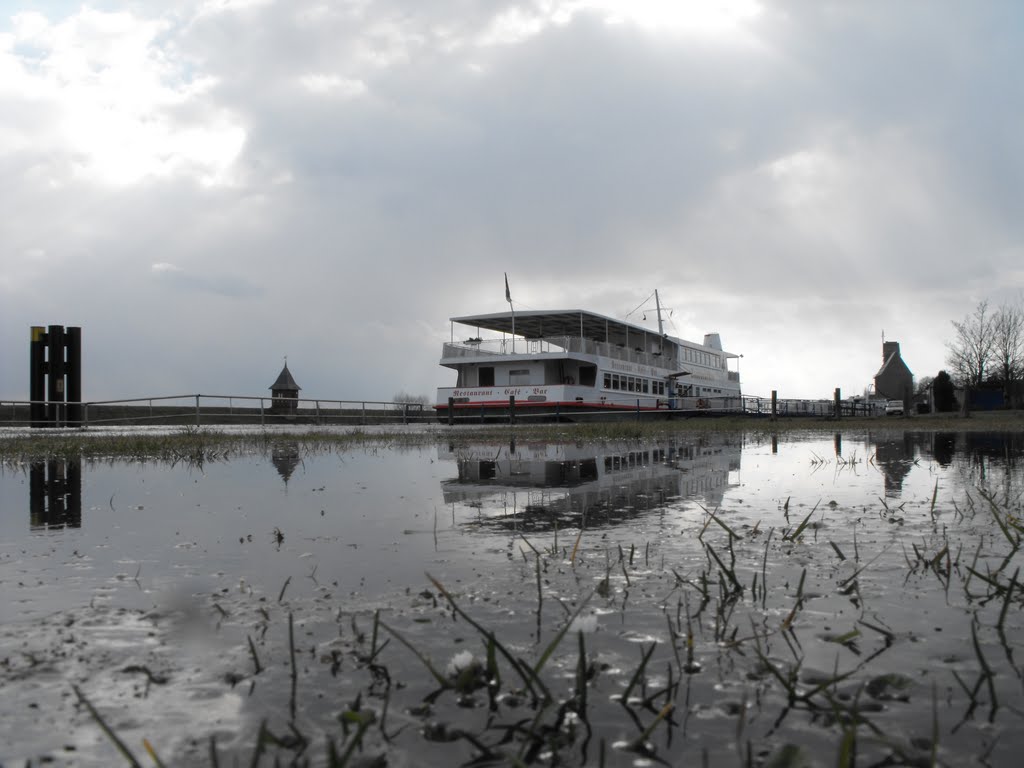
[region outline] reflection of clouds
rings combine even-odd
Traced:
[[[521,446],[478,445],[458,451],[451,447],[440,457],[454,459],[458,476],[441,483],[445,503],[473,510],[473,524],[522,531],[546,531],[561,528],[591,528],[617,524],[681,499],[697,498],[711,507],[720,504],[731,472],[740,468],[741,440],[717,436],[714,440],[703,439],[611,446],[567,446],[563,445]]]

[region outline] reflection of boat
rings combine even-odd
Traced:
[[[741,439],[717,436],[716,442],[696,438],[647,444],[628,443],[593,446],[554,444],[478,444],[468,447],[440,449],[439,458],[455,461],[458,476],[442,482],[443,497],[448,506],[474,508],[478,523],[521,530],[541,530],[570,527],[593,527],[612,524],[683,499],[692,499],[712,509],[719,504],[730,481],[730,473],[740,469]]]
[[[545,414],[569,418],[590,415],[628,414],[667,415],[675,413],[741,410],[740,372],[728,370],[728,360],[739,356],[724,352],[717,333],[706,334],[702,344],[665,335],[658,306],[658,331],[583,310],[506,312],[452,318],[451,342],[444,344],[440,364],[457,372],[456,386],[438,388],[436,409],[441,419],[450,415],[469,418],[506,415],[513,407],[522,414]],[[501,333],[501,338],[482,339],[480,330]],[[470,329],[456,340],[456,325]]]

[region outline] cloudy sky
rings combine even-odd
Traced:
[[[427,396],[455,379],[436,364],[453,315],[503,311],[505,271],[516,309],[588,309],[621,318],[659,289],[672,335],[698,340],[712,330],[738,355],[745,394],[814,397],[862,393],[881,363],[881,337],[898,342],[917,377],[943,368],[951,320],[964,318],[980,300],[1018,301],[1024,289],[1024,80],[1020,77],[1024,8],[1022,2],[683,0],[197,0],[77,3],[22,0],[0,4],[0,399],[27,399],[30,326],[82,325],[86,400],[194,393],[265,395],[286,358],[306,397],[387,400],[400,391]]]

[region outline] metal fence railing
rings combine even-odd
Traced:
[[[599,419],[614,415],[639,418],[738,415],[791,417],[867,417],[883,415],[885,406],[873,401],[838,401],[830,400],[783,399],[748,396],[731,396],[661,400],[656,409],[643,404],[651,400],[623,396],[599,408],[575,407],[570,404],[538,406],[529,402],[510,399],[508,406],[458,404],[452,409],[410,402],[257,397],[253,396],[188,394],[182,395],[70,403],[46,403],[45,419],[33,418],[32,401],[0,400],[0,425],[84,428],[92,426],[149,425],[201,426],[206,425],[340,425],[411,424],[438,421],[454,424],[490,421]]]
[[[434,420],[434,411],[420,403],[385,401],[258,397],[254,396],[190,394],[181,395],[72,403],[46,403],[45,416],[33,415],[33,401],[0,401],[0,423],[9,426],[35,426],[85,428],[91,426],[149,425],[171,425],[198,426],[217,424],[281,425],[292,424],[405,424]]]

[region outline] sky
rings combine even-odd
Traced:
[[[654,322],[653,292],[658,289],[668,334],[694,340],[718,331],[726,350],[737,355],[744,394],[801,399],[863,394],[881,365],[882,338],[900,342],[904,359],[917,378],[943,369],[953,325],[981,302],[1018,302],[1024,294],[1024,79],[1020,78],[1024,3],[932,1],[602,0],[181,0],[3,2],[0,13],[0,399],[28,399],[30,326],[81,326],[85,400],[191,394],[266,396],[285,359],[306,398],[389,400],[400,393],[433,398],[437,386],[454,386],[454,373],[437,365],[453,316],[505,311],[504,273],[516,310],[583,309]]]

